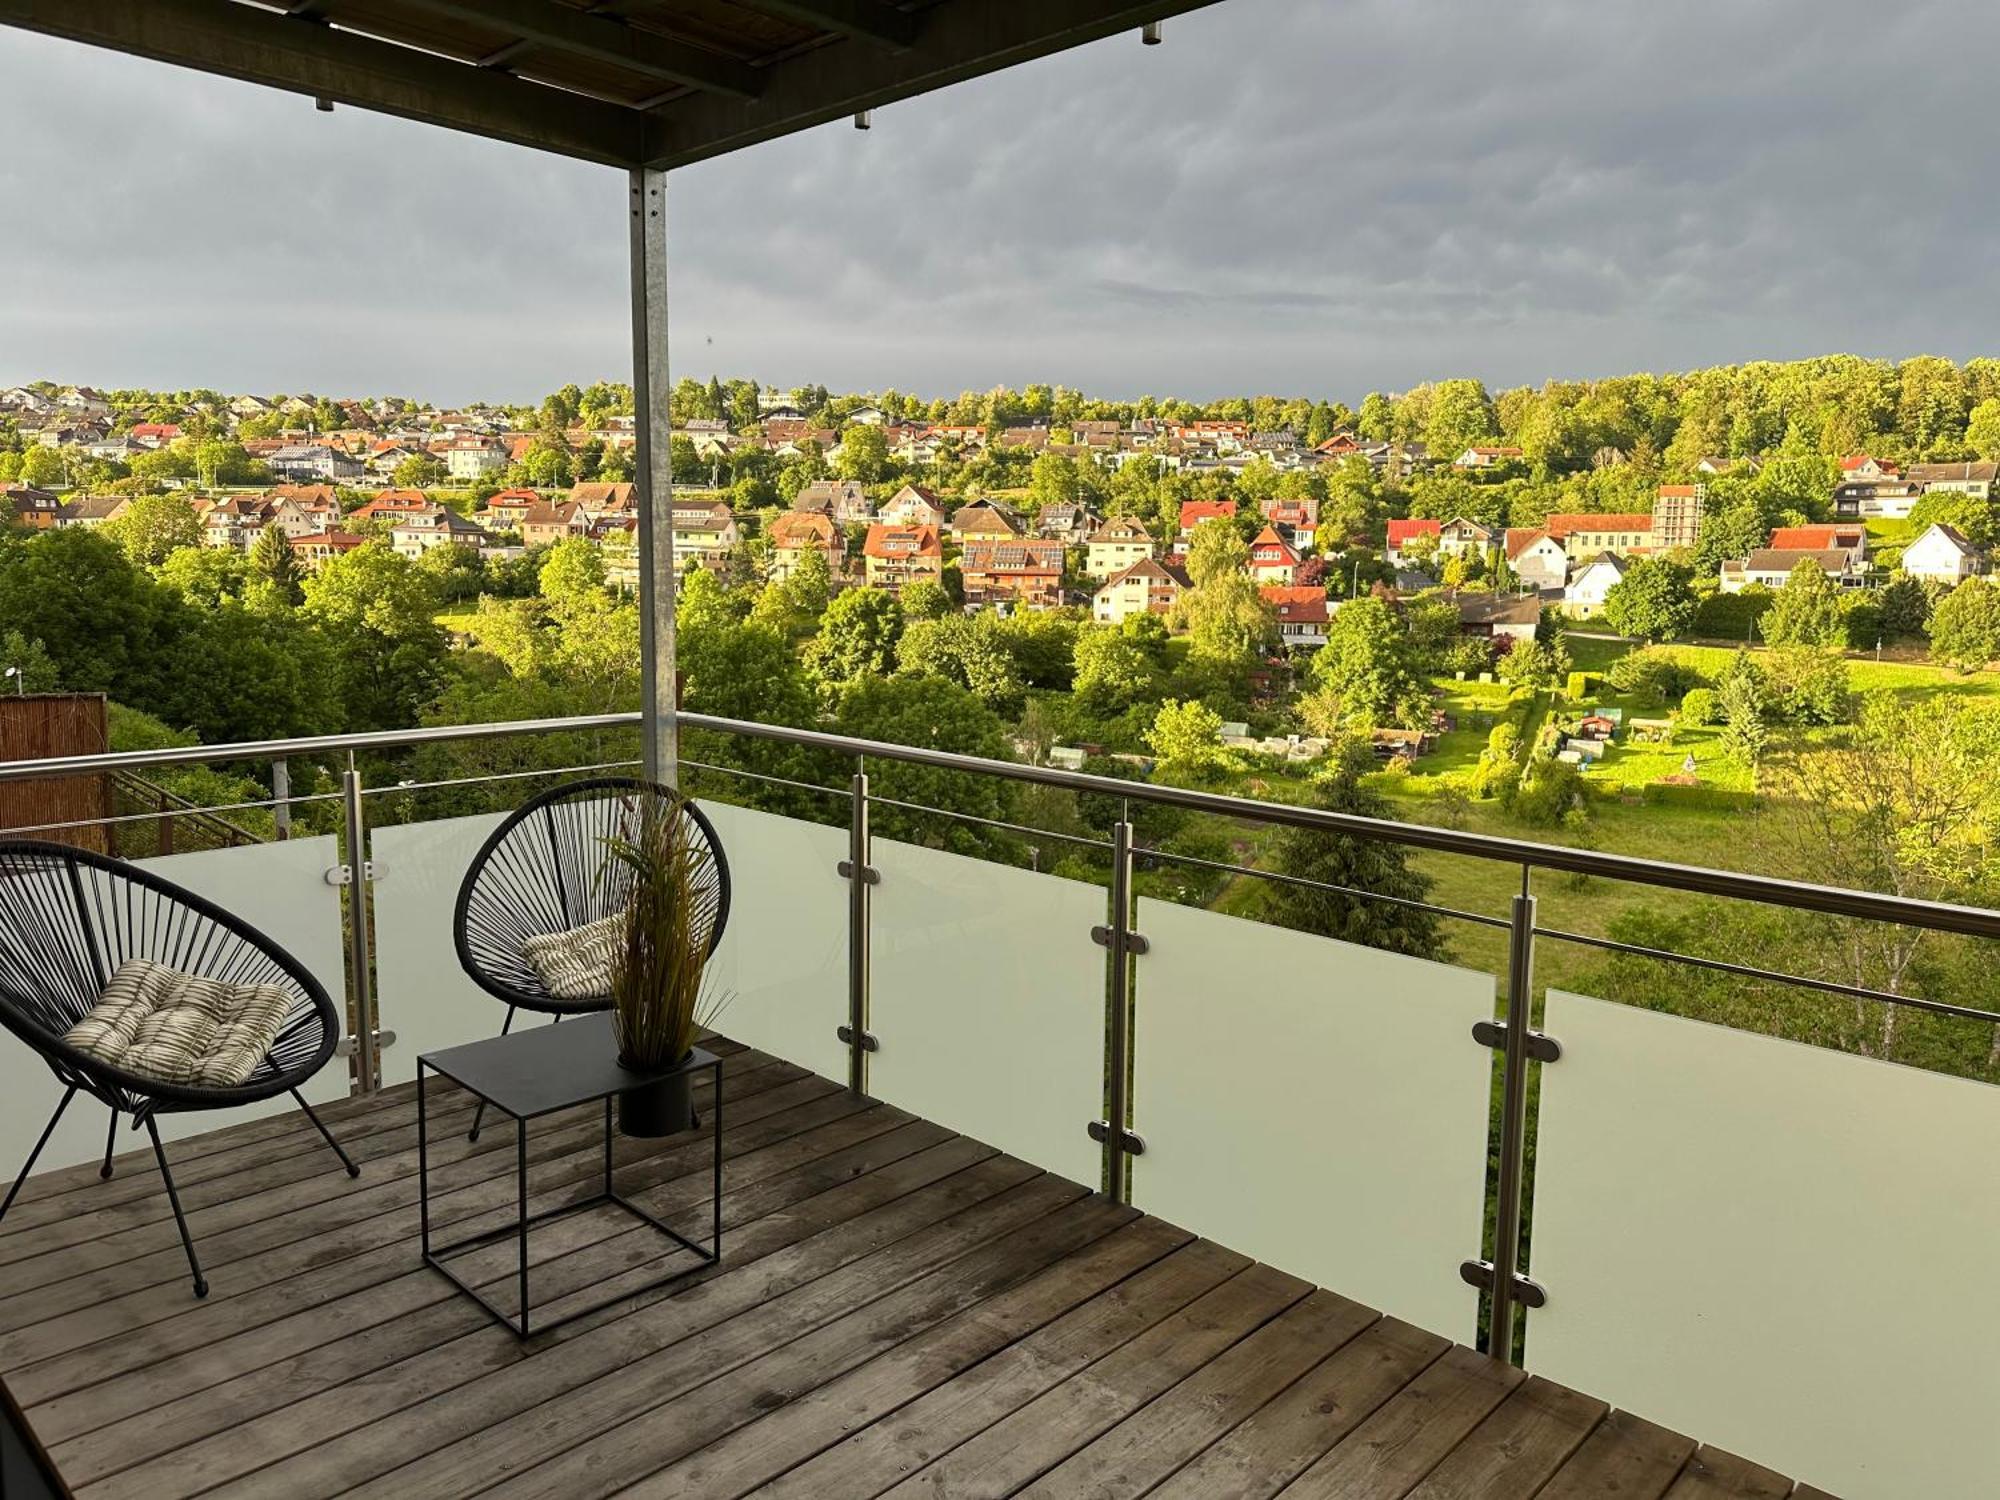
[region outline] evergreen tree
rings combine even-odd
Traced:
[[[1276,842],[1276,868],[1283,873],[1318,883],[1314,888],[1273,882],[1266,899],[1270,919],[1283,926],[1419,958],[1443,959],[1449,950],[1437,917],[1430,912],[1317,887],[1336,886],[1406,901],[1427,901],[1433,886],[1432,878],[1412,867],[1408,849],[1385,840],[1304,828],[1285,828]],[[1313,783],[1311,805],[1325,811],[1388,819],[1391,814],[1384,800],[1364,785],[1362,777],[1375,766],[1366,742],[1355,736],[1336,746],[1328,767]]]
[[[250,560],[253,572],[268,583],[276,594],[292,605],[298,605],[303,599],[302,577],[303,571],[288,537],[280,526],[274,522],[263,529],[251,551]]]

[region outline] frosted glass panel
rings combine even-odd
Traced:
[[[135,863],[234,914],[287,950],[319,980],[344,1015],[344,952],[339,889],[326,883],[325,872],[339,862],[336,841],[329,836],[165,856]],[[0,1034],[0,1172],[9,1183],[43,1128],[62,1091],[44,1063],[11,1035]],[[37,1165],[37,1171],[99,1159],[104,1151],[107,1110],[82,1095],[72,1101]],[[234,1110],[158,1115],[162,1136],[171,1141],[271,1113],[297,1109],[288,1095]],[[351,1092],[347,1060],[336,1056],[301,1091],[315,1103],[346,1097]],[[145,1136],[121,1129],[118,1148],[122,1153],[144,1143]]]
[[[1313,1282],[1451,1338],[1470,1342],[1476,1319],[1476,1294],[1459,1279],[1458,1266],[1481,1250],[1491,1053],[1471,1038],[1471,1027],[1494,1013],[1495,983],[1489,975],[1143,898],[1137,922],[1151,949],[1137,961],[1134,1123],[1147,1148],[1133,1163],[1136,1205]]]
[[[730,997],[715,1026],[724,1035],[844,1083],[847,1079],[847,1050],[835,1033],[847,1018],[848,889],[836,866],[847,855],[848,831],[706,800],[700,804],[715,826],[732,873],[732,905],[724,937],[713,962],[716,984]]]
[[[870,1030],[881,1040],[870,1064],[870,1093],[1066,1177],[1095,1186],[1100,1178],[1101,1148],[1086,1134],[1090,1121],[1102,1118],[1106,958],[1089,934],[1107,915],[1106,893],[1093,885],[880,839],[871,856],[883,879],[874,896]]]
[[[372,903],[378,1025],[396,1033],[396,1042],[381,1052],[382,1084],[386,1086],[414,1080],[418,1055],[497,1034],[506,1013],[504,1003],[472,984],[459,965],[452,938],[452,919],[458,892],[475,854],[508,814],[491,813],[371,829],[369,837],[370,854],[379,871]],[[542,1016],[522,1016],[519,1023],[543,1024]]]
[[[1532,1370],[1853,1500],[1982,1500],[2000,1492],[2000,1455],[1989,1430],[2000,1405],[2000,1303],[1992,1281],[2000,1244],[2000,1088],[1551,990],[1546,1027],[1562,1044],[1563,1059],[1542,1072],[1531,1274],[1549,1289],[1548,1307],[1529,1314],[1527,1360]]]

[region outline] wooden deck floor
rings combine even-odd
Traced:
[[[726,1045],[724,1264],[522,1344],[417,1260],[416,1102],[409,1087],[327,1111],[364,1173],[350,1181],[295,1115],[186,1141],[171,1152],[213,1292],[197,1303],[151,1157],[126,1154],[108,1183],[87,1166],[37,1177],[0,1230],[0,1375],[64,1481],[91,1500],[193,1495],[446,1497],[891,1496],[1454,1497],[1778,1497],[1816,1492],[1483,1358],[922,1121],[753,1052]],[[515,1156],[506,1124],[467,1144],[465,1096],[440,1083],[433,1092],[434,1220],[456,1235],[512,1219]],[[611,1211],[592,1211],[543,1230],[533,1244],[536,1309],[658,1275],[664,1242]],[[588,1191],[599,1168],[601,1116],[588,1110],[539,1122],[531,1141],[531,1187],[541,1207]],[[661,1150],[621,1141],[619,1175],[656,1209],[706,1220],[707,1140]],[[512,1297],[512,1244],[479,1253],[497,1296]]]

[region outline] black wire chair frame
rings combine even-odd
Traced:
[[[710,856],[706,952],[712,955],[725,930],[731,903],[731,878],[724,849],[711,821],[695,802],[639,777],[602,777],[567,783],[540,794],[520,806],[495,829],[473,858],[459,890],[453,921],[454,946],[464,972],[476,985],[508,1005],[500,1034],[508,1034],[519,1010],[546,1013],[556,1018],[608,1010],[609,996],[571,1002],[554,996],[526,958],[523,945],[530,938],[577,928],[623,911],[629,902],[633,872],[609,854],[610,841],[633,834],[643,795],[677,799]],[[476,1141],[485,1109],[476,1109],[469,1137]]]
[[[80,1091],[107,1105],[112,1113],[101,1177],[110,1177],[118,1118],[125,1113],[149,1135],[200,1298],[208,1291],[158,1131],[157,1115],[239,1107],[289,1093],[353,1177],[360,1171],[298,1090],[336,1054],[341,1015],[323,987],[296,958],[231,913],[136,865],[67,845],[35,840],[0,841],[0,1023],[39,1055],[66,1090],[0,1208],[3,1220],[71,1101]],[[243,1082],[229,1087],[174,1083],[127,1071],[72,1047],[63,1036],[89,1012],[120,963],[148,959],[182,972],[233,984],[274,986],[293,998],[267,1055]]]

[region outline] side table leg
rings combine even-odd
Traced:
[[[612,1096],[607,1095],[605,1099],[603,1168],[604,1172],[603,1190],[605,1198],[609,1199],[613,1197],[613,1138],[612,1113],[613,1107]]]
[[[526,1337],[529,1331],[528,1238],[527,1121],[517,1117],[518,1238],[518,1263],[520,1320],[522,1337]]]
[[[419,1133],[420,1219],[420,1242],[422,1255],[427,1261],[431,1248],[428,1206],[427,1141],[427,1125],[425,1063],[420,1056],[417,1065],[417,1105]]]
[[[712,1154],[713,1160],[712,1226],[711,1245],[715,1261],[719,1263],[721,1252],[723,1172],[722,1065],[719,1057],[712,1067],[713,1077],[711,1108],[713,1123]]]

